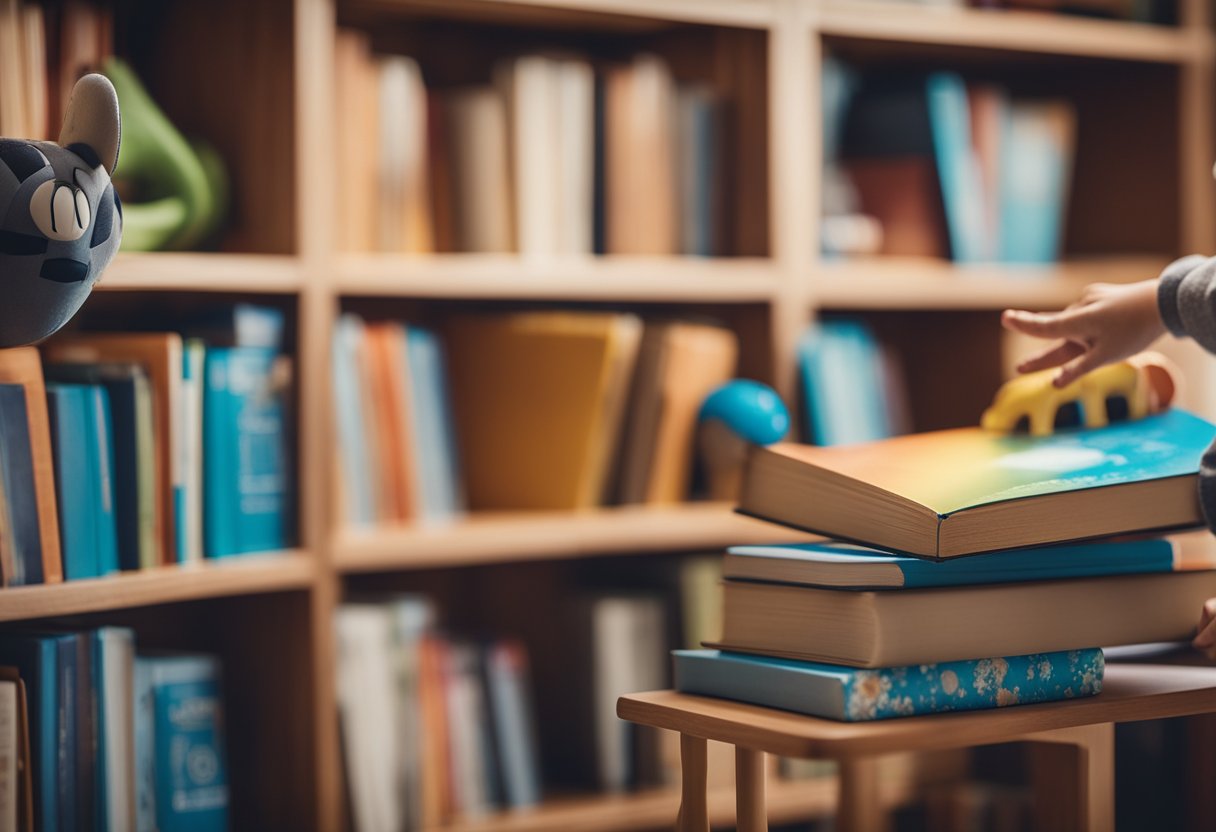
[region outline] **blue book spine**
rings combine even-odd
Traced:
[[[88,634],[93,683],[96,689],[96,732],[95,777],[94,786],[96,797],[93,827],[100,832],[114,832],[109,821],[110,815],[109,787],[112,776],[107,765],[111,755],[111,733],[120,730],[120,726],[111,724],[107,713],[109,704],[106,686],[106,664],[107,660],[104,629],[97,629]]]
[[[273,551],[285,548],[286,540],[288,471],[286,450],[284,445],[286,429],[282,395],[275,387],[275,366],[280,357],[273,350],[251,347],[232,348],[229,360],[229,404],[232,421],[229,469],[233,477],[230,486],[236,499],[234,514],[237,540],[233,550],[213,553],[218,555]]]
[[[332,373],[344,491],[346,495],[346,520],[354,526],[370,526],[376,523],[376,502],[372,491],[370,454],[364,431],[363,397],[360,386],[359,350],[364,334],[364,325],[360,317],[347,313],[339,319],[335,327],[332,348]]]
[[[239,551],[239,537],[237,528],[235,487],[236,427],[232,412],[232,396],[230,388],[230,349],[208,349],[205,360],[204,417],[203,429],[204,433],[204,540],[206,557],[216,557]]]
[[[407,331],[406,351],[411,387],[411,399],[415,413],[415,428],[412,439],[415,458],[420,461],[422,473],[422,500],[424,515],[429,519],[443,519],[459,513],[463,506],[458,471],[457,455],[442,347],[436,335],[428,330],[410,326]]]
[[[1104,664],[1102,650],[1094,649],[881,669],[854,669],[839,666],[708,650],[673,650],[676,689],[686,693],[730,699],[825,718],[852,722],[956,711],[987,709],[1091,696],[1101,692]]]
[[[134,757],[135,812],[136,832],[157,832],[156,782],[155,709],[153,678],[153,660],[137,656],[134,663],[133,685]]]
[[[90,400],[91,432],[94,438],[95,458],[96,467],[94,481],[97,491],[95,511],[99,574],[106,575],[120,570],[118,549],[115,492],[113,430],[109,394],[105,387],[93,384],[90,388]]]
[[[1007,110],[1002,126],[1001,144],[1000,237],[1000,258],[1007,262],[1043,264],[1058,260],[1064,222],[1064,213],[1071,171],[1071,137],[1063,134],[1061,120],[1070,121],[1071,117],[1065,104],[1014,103]]]
[[[97,503],[92,479],[93,457],[90,446],[93,440],[88,417],[88,390],[82,385],[48,384],[47,389],[48,413],[50,422],[64,575],[66,579],[73,580],[100,576],[97,542],[95,538]]]
[[[965,83],[957,74],[940,72],[930,75],[927,81],[927,98],[936,165],[938,169],[953,259],[958,262],[979,262],[992,259],[993,249],[985,224],[983,188],[979,165],[971,139],[970,116]]]
[[[223,738],[223,721],[218,663],[205,657],[175,657],[153,660],[155,727],[156,815],[159,832],[224,832],[227,828],[228,787]]]
[[[59,828],[66,832],[77,829],[77,797],[78,791],[76,757],[79,726],[79,713],[77,707],[78,687],[80,683],[77,665],[77,641],[74,635],[56,636],[59,686],[56,705],[59,713],[56,758],[58,773]]]

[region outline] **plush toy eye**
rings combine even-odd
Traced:
[[[31,216],[41,232],[49,239],[59,241],[73,241],[82,237],[89,225],[91,217],[87,199],[82,192],[66,182],[53,180],[45,182],[36,189],[30,200]]]

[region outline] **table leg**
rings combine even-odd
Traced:
[[[708,832],[709,828],[707,804],[707,740],[682,733],[680,738],[682,778],[681,802],[677,824],[677,832]]]
[[[1032,743],[1032,782],[1035,788],[1035,829],[1039,832],[1078,830],[1085,832],[1114,832],[1114,725],[1107,723],[1030,734],[1020,739]]]
[[[835,828],[840,832],[883,832],[887,827],[887,814],[880,799],[879,774],[879,761],[874,758],[859,758],[840,761],[838,810]]]
[[[738,832],[768,832],[767,820],[765,768],[765,752],[736,746],[735,752],[736,790],[736,821]]]

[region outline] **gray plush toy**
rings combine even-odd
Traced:
[[[120,246],[122,226],[121,206],[111,180],[119,156],[120,122],[118,99],[111,82],[100,74],[89,74],[75,84],[58,142],[0,139],[0,348],[34,343],[57,331],[77,312]]]

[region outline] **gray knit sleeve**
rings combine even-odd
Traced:
[[[1216,258],[1206,258],[1199,255],[1191,255],[1177,260],[1166,267],[1159,280],[1157,300],[1162,320],[1170,332],[1178,337],[1191,337],[1208,351],[1216,352]]]

